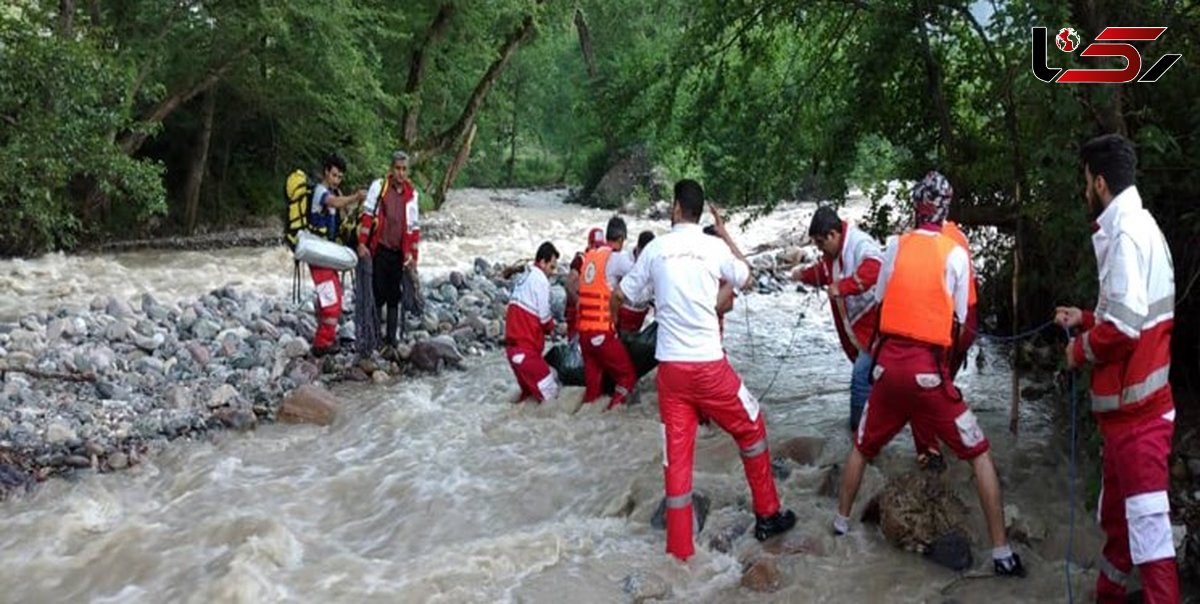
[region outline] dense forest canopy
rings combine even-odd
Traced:
[[[417,180],[438,203],[450,186],[578,185],[585,194],[612,163],[634,148],[647,156],[662,176],[699,176],[718,200],[764,208],[795,198],[841,200],[852,185],[868,189],[892,179],[913,179],[935,166],[950,177],[958,194],[954,216],[968,226],[994,226],[1016,243],[1021,262],[1019,323],[1058,302],[1086,304],[1096,288],[1077,152],[1080,142],[1103,132],[1122,132],[1140,145],[1139,187],[1172,244],[1176,264],[1180,331],[1196,334],[1194,280],[1200,269],[1200,173],[1197,168],[1200,5],[1172,0],[968,1],[907,0],[741,1],[522,0],[382,2],[375,0],[9,0],[0,11],[0,205],[9,219],[0,224],[0,254],[28,254],[131,234],[170,234],[254,223],[280,212],[282,177],[295,166],[312,169],[323,155],[336,150],[350,159],[349,183],[355,186],[384,171],[390,150],[403,147],[415,157]],[[1105,26],[1160,25],[1169,29],[1158,41],[1136,44],[1146,70],[1165,52],[1184,56],[1157,84],[1069,85],[1042,82],[1031,71],[1031,26],[1074,27],[1087,45]],[[982,254],[987,303],[1003,318],[1012,317],[1008,302],[1014,250],[1000,246]],[[1061,52],[1050,42],[1051,66],[1100,67],[1107,63]],[[873,225],[879,235],[903,222],[904,212],[880,206]]]

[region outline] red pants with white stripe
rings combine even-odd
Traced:
[[[584,403],[592,402],[603,394],[604,376],[611,377],[615,385],[615,390],[609,406],[613,407],[624,403],[630,392],[636,384],[638,376],[627,350],[615,333],[611,331],[607,333],[580,333],[580,342],[584,366],[585,388]]]
[[[951,381],[957,375],[966,359],[968,351],[975,341],[978,327],[976,306],[972,306],[968,308],[966,321],[963,325],[953,353],[949,355],[948,366]],[[911,426],[915,449],[918,456],[931,452],[940,452],[940,447],[931,429],[914,421]]]
[[[338,323],[342,310],[343,289],[338,272],[331,269],[314,266],[309,266],[315,289],[315,304],[317,323],[318,323],[313,343],[313,348],[319,349],[331,347],[336,341]]]
[[[925,428],[931,436],[941,440],[962,459],[970,460],[989,450],[989,444],[972,413],[953,384],[943,362],[939,362],[940,351],[931,346],[898,338],[884,341],[876,350],[875,380],[857,432],[856,447],[866,458],[871,459],[910,421],[914,427]]]
[[[780,504],[772,474],[764,420],[757,401],[747,389],[726,359],[709,362],[663,362],[659,364],[657,378],[660,414],[664,431],[664,466],[666,502],[667,552],[685,561],[694,553],[693,532],[692,488],[694,449],[699,415],[703,414],[732,436],[740,449],[746,478],[752,494],[754,514],[767,518],[779,512]]]
[[[1134,565],[1139,567],[1143,590],[1143,601],[1149,604],[1180,602],[1174,545],[1170,522],[1168,494],[1169,478],[1168,462],[1175,424],[1166,418],[1156,417],[1118,436],[1106,438],[1103,449],[1103,479],[1099,515],[1100,524],[1107,537],[1100,566],[1101,570],[1097,583],[1097,601],[1103,603],[1125,601],[1125,582]]]
[[[507,347],[506,354],[521,390],[521,400],[531,397],[540,402],[555,398],[559,391],[558,377],[545,361],[538,351],[521,347]]]

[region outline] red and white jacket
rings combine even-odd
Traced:
[[[1086,361],[1094,364],[1091,388],[1092,408],[1103,436],[1120,434],[1151,418],[1173,415],[1174,409],[1169,382],[1170,362],[1170,344],[1174,313],[1174,276],[1172,259],[1166,242],[1152,215],[1144,208],[1136,187],[1130,186],[1114,198],[1098,219],[1093,239],[1099,272],[1100,292],[1095,311],[1083,313],[1084,332],[1072,341],[1070,353],[1077,364]]]
[[[368,191],[360,218],[358,240],[360,244],[367,246],[374,255],[380,242],[387,222],[384,210],[388,206],[384,203],[386,196],[399,195],[405,209],[401,217],[403,231],[400,251],[403,257],[411,255],[416,263],[419,259],[420,226],[419,221],[419,193],[409,180],[397,185],[392,177],[374,180]]]
[[[867,350],[875,333],[879,318],[879,307],[874,290],[880,272],[882,256],[879,244],[869,235],[843,220],[842,245],[837,257],[831,260],[824,258],[801,271],[800,281],[808,286],[825,287],[836,281],[839,296],[830,300],[836,327],[843,349],[851,361],[856,360],[859,352]]]
[[[540,354],[544,347],[545,335],[553,331],[554,323],[551,312],[549,282],[544,272],[534,264],[530,264],[525,271],[516,277],[516,282],[506,311],[506,347],[535,351]]]

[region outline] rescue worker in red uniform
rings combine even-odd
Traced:
[[[725,230],[718,212],[712,209],[723,244],[719,244],[703,233],[698,223],[704,208],[703,188],[694,180],[682,180],[675,184],[671,232],[651,241],[613,296],[613,310],[626,300],[639,304],[654,297],[659,328],[656,350],[660,416],[663,422],[667,539],[666,552],[684,561],[694,553],[692,490],[693,457],[699,414],[704,414],[732,436],[739,447],[756,517],[755,537],[761,541],[792,528],[797,520],[792,510],[782,511],[772,474],[764,418],[758,403],[730,365],[721,347],[715,303],[721,277],[742,288],[750,282],[750,267]]]
[[[619,308],[618,325],[618,333],[639,333],[643,327],[650,308],[650,303],[634,306],[627,301]],[[644,231],[639,235],[637,245],[633,251],[634,261],[639,257],[641,252],[655,237],[654,233],[650,231]]]
[[[638,375],[626,348],[617,336],[614,318],[619,315],[619,305],[615,313],[611,304],[612,292],[623,277],[632,269],[634,262],[631,254],[621,253],[627,236],[627,226],[622,218],[615,216],[608,221],[606,229],[606,243],[584,253],[579,286],[578,328],[584,366],[585,384],[584,404],[593,402],[602,395],[605,376],[614,382],[614,390],[607,409],[611,409],[626,402],[638,379]]]
[[[384,345],[395,346],[403,287],[414,287],[405,271],[415,273],[419,255],[418,245],[420,240],[419,213],[419,195],[408,176],[408,155],[398,150],[392,157],[392,168],[387,177],[371,185],[360,219],[358,234],[358,256],[364,260],[370,256],[373,260],[373,289],[375,302],[386,309]]]
[[[309,265],[315,291],[315,311],[318,323],[312,346],[312,354],[318,357],[337,352],[336,340],[338,323],[342,312],[343,288],[338,272],[333,269]],[[345,160],[339,154],[332,154],[324,161],[322,181],[313,188],[311,211],[308,224],[323,228],[331,240],[335,240],[338,232],[338,211],[364,199],[366,193],[361,190],[351,195],[340,195],[338,191],[346,170]]]
[[[1171,339],[1174,313],[1174,274],[1170,251],[1153,216],[1145,209],[1135,184],[1136,154],[1131,142],[1115,133],[1090,140],[1081,150],[1086,182],[1085,198],[1096,224],[1092,238],[1099,270],[1099,295],[1095,312],[1060,306],[1055,318],[1062,327],[1081,329],[1065,348],[1068,368],[1092,364],[1091,393],[1092,410],[1103,440],[1103,479],[1098,518],[1106,536],[1097,587],[1098,602],[1125,602],[1126,583],[1135,564],[1139,568],[1144,602],[1151,604],[1180,602],[1180,595],[1170,517],[1168,463],[1174,431],[1175,408],[1169,380]]]
[[[969,270],[965,251],[941,231],[953,192],[949,183],[940,173],[930,172],[913,191],[918,228],[889,242],[877,285],[877,294],[881,301],[879,335],[874,350],[873,388],[857,432],[855,445],[845,464],[834,530],[839,535],[849,532],[849,515],[867,464],[908,422],[923,424],[962,459],[970,462],[975,475],[975,482],[993,546],[994,573],[1004,576],[1024,576],[1025,572],[1019,558],[1007,545],[999,481],[990,456],[988,441],[949,376],[947,351],[953,345],[958,326],[966,317]]]
[[[579,280],[582,271],[583,257],[585,253],[604,244],[605,240],[605,234],[603,230],[598,228],[593,228],[588,232],[587,242],[584,252],[577,253],[572,260],[564,288],[567,294],[564,315],[565,322],[567,326],[567,340],[575,340],[578,335],[578,324]]]
[[[517,403],[532,396],[538,403],[555,398],[560,390],[557,375],[543,359],[542,353],[545,343],[545,335],[553,331],[554,323],[550,308],[550,288],[548,277],[556,272],[559,251],[548,241],[539,246],[533,263],[528,266],[524,272],[516,277],[515,285],[506,311],[506,354],[521,390]]]
[[[878,306],[873,293],[880,269],[882,254],[878,244],[871,236],[839,218],[833,207],[823,205],[815,212],[809,227],[809,236],[823,253],[822,259],[812,265],[794,270],[793,279],[810,286],[827,288],[835,325],[843,350],[852,363],[849,421],[850,431],[856,430],[871,389],[869,373],[872,363],[869,347],[878,323]]]

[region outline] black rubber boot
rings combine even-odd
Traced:
[[[790,510],[785,510],[770,517],[756,517],[755,532],[755,538],[760,541],[764,541],[771,537],[785,532],[793,528],[797,520],[795,514]]]

